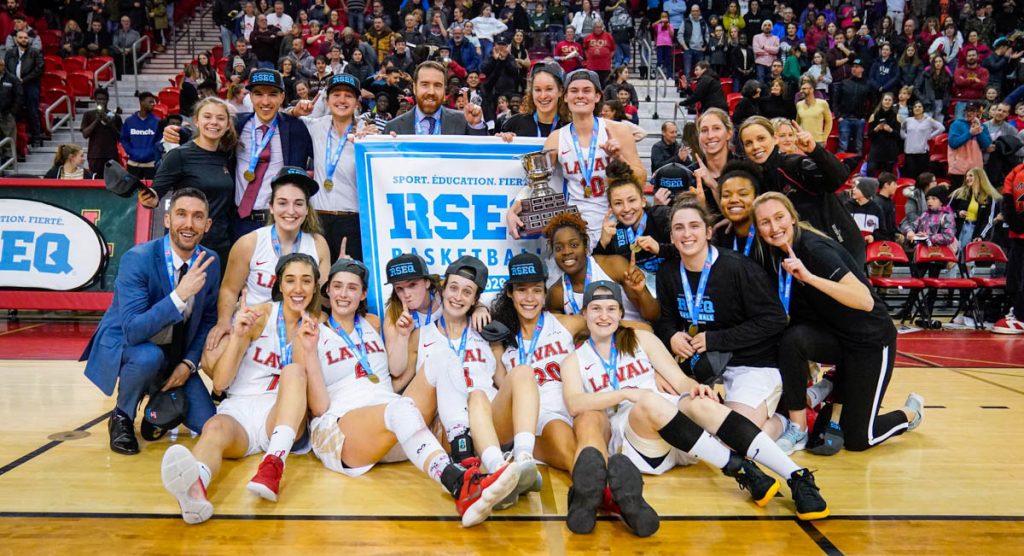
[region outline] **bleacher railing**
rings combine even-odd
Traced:
[[[113,98],[117,99],[118,87],[118,82],[114,64],[113,61],[108,61],[94,70],[93,70],[95,86],[107,88],[113,87],[114,91]],[[100,76],[106,71],[108,71],[109,79],[100,79]]]
[[[151,40],[149,37],[144,35],[140,39],[133,43],[131,48],[133,69],[134,74],[135,94],[137,95],[139,91],[139,64],[153,56]],[[145,44],[145,50],[141,52],[140,45]]]
[[[17,156],[16,154],[0,164],[0,172],[2,172],[12,165],[15,172],[17,171]],[[13,153],[15,150],[15,145],[12,137],[4,137],[0,142],[0,152],[3,152],[4,146],[9,146]]]
[[[173,39],[173,52],[174,66],[179,68],[179,44],[182,39],[186,40],[187,48],[187,60],[192,61],[196,56],[196,45],[198,40],[203,40],[205,34],[200,25],[196,25],[211,11],[214,4],[213,2],[207,2],[192,16],[187,20],[182,22],[180,26],[185,28],[184,32],[176,35]],[[193,27],[200,27],[196,32]]]
[[[51,136],[62,126],[66,126],[69,134],[70,143],[75,143],[73,120],[74,116],[73,114],[74,106],[69,96],[63,95],[57,99],[46,108],[44,115],[44,123],[47,127]],[[66,113],[56,112],[59,117],[54,124],[51,119],[54,115],[55,111],[63,105],[66,109]]]

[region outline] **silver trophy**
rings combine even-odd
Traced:
[[[520,216],[524,224],[523,234],[527,236],[540,235],[552,217],[565,212],[579,212],[576,207],[568,206],[564,195],[553,190],[548,183],[554,170],[551,158],[552,150],[542,150],[521,155],[520,160],[525,171],[528,183],[528,191],[521,201],[523,209]]]

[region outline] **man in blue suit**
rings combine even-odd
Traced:
[[[271,181],[285,165],[308,168],[314,155],[312,141],[304,122],[280,111],[285,99],[284,81],[280,73],[269,69],[256,69],[251,74],[247,87],[251,94],[247,97],[253,108],[253,112],[240,114],[236,120],[235,125],[239,140],[236,148],[235,187],[235,204],[238,210],[232,213],[231,231],[232,239],[236,240],[247,233],[264,226],[268,223]],[[164,149],[168,150],[190,140],[192,133],[177,126],[167,126],[163,133]],[[139,198],[145,206],[152,208],[157,204],[156,198]]]
[[[173,193],[164,220],[169,235],[134,247],[122,256],[112,302],[81,358],[87,360],[85,375],[107,395],[112,395],[117,383],[117,402],[108,424],[112,452],[128,455],[140,452],[133,421],[143,396],[156,384],[166,391],[183,385],[188,407],[183,423],[197,433],[215,412],[211,397],[196,370],[207,335],[217,320],[217,295],[220,279],[216,253],[199,245],[211,223],[207,199],[200,190],[184,187]],[[154,437],[152,426],[143,421],[143,437]]]

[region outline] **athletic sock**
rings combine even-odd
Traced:
[[[789,478],[793,473],[801,468],[788,456],[780,449],[776,443],[765,433],[761,432],[752,440],[746,453],[747,457],[755,461],[764,465],[777,474],[785,478]]]
[[[832,382],[828,379],[824,378],[819,381],[807,389],[807,395],[809,402],[809,407],[816,407],[821,404],[831,391],[833,387]]]
[[[295,440],[296,432],[293,428],[285,425],[278,425],[274,430],[271,436],[264,458],[271,455],[276,456],[284,463]]]
[[[484,450],[481,456],[482,462],[488,473],[495,473],[505,464],[505,460],[499,447],[495,446],[490,446]]]
[[[427,473],[432,479],[445,486],[442,477],[445,469],[452,464],[450,457],[442,452],[431,461],[427,469]]]
[[[681,412],[677,412],[673,419],[658,431],[659,435],[672,446],[699,458],[719,468],[723,467],[727,464],[729,456],[729,449]]]
[[[445,434],[447,439],[452,442],[457,438],[469,432],[469,428],[468,423],[456,422],[445,427]]]
[[[524,432],[522,433],[516,433],[514,437],[513,446],[514,446],[513,451],[517,458],[522,454],[526,454],[532,457],[535,445],[536,438],[534,434]]]
[[[726,466],[729,460],[730,449],[717,439],[705,431],[698,439],[691,450],[688,453],[699,458],[720,469]]]
[[[209,467],[209,466],[202,462],[197,462],[199,473],[199,478],[204,488],[204,489],[208,489],[210,483],[212,479],[212,472]]]

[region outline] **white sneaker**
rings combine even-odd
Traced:
[[[913,431],[920,425],[923,419],[923,413],[924,401],[923,397],[915,393],[911,393],[908,397],[903,408],[913,411],[917,414],[908,424],[908,431]]]
[[[951,324],[962,325],[966,325],[967,323],[965,321],[965,316],[961,314],[958,314],[953,320],[952,318]]]
[[[528,492],[538,492],[542,489],[543,481],[542,477],[537,467],[537,463],[531,454],[525,453],[521,453],[515,458],[515,462],[518,469],[518,482],[515,489],[504,499],[495,506],[495,510],[504,510],[516,504],[520,496]]]
[[[1008,315],[1002,319],[1001,319],[994,324],[991,330],[993,333],[1011,335],[1015,335],[1024,334],[1024,323],[1018,320],[1012,315]]]
[[[207,498],[206,491],[199,477],[199,468],[198,461],[187,448],[181,445],[173,445],[165,451],[162,461],[161,472],[163,485],[176,499],[180,507],[183,519],[186,523],[193,524],[203,523],[212,517],[213,511],[213,506]]]
[[[800,451],[806,448],[808,437],[808,433],[799,429],[794,423],[788,421],[782,435],[776,442],[778,446],[786,455],[790,455],[796,451]]]

